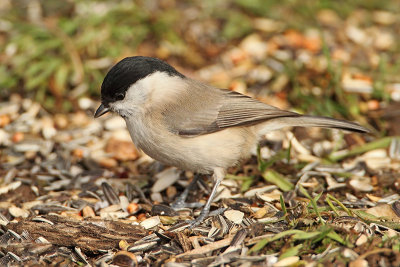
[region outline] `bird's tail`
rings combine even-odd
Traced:
[[[286,117],[282,117],[270,120],[263,123],[259,125],[257,130],[259,134],[264,134],[271,131],[280,129],[286,127],[294,126],[301,127],[310,127],[333,128],[348,131],[363,133],[369,133],[370,130],[358,124],[353,122],[325,117],[318,116],[300,115],[301,116]]]

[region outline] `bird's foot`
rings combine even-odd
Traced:
[[[204,211],[204,209],[202,210],[200,214],[196,219],[188,221],[189,225],[189,229],[192,229],[197,226],[209,217],[210,217],[222,214],[227,208],[221,208],[217,209],[212,211],[213,212],[208,211]]]
[[[185,208],[196,208],[201,207],[204,205],[201,203],[197,202],[191,203],[187,203],[186,200],[188,196],[190,191],[195,187],[200,177],[198,174],[196,174],[190,183],[185,189],[171,205],[171,207],[175,210],[179,210]]]
[[[192,220],[191,220],[188,222],[190,226],[189,225],[189,229],[193,229],[195,227],[199,225],[207,218],[209,214],[209,210],[205,211],[205,209],[203,209],[200,214],[196,219]]]
[[[196,202],[188,203],[183,200],[183,201],[179,198],[171,204],[171,207],[175,210],[180,210],[186,208],[198,208],[203,206],[205,204],[199,203],[201,202]]]

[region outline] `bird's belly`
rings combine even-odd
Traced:
[[[158,127],[147,127],[142,123],[138,121],[132,122],[126,121],[128,129],[134,143],[148,155],[153,158],[165,164],[178,167],[180,169],[203,173],[212,173],[215,168],[223,168],[225,169],[238,163],[242,158],[246,158],[249,154],[251,149],[257,142],[256,138],[250,128],[232,128],[209,134],[192,137],[182,137],[172,133],[165,129],[163,130]]]

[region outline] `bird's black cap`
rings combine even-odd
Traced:
[[[178,76],[183,78],[186,77],[167,63],[159,59],[155,58],[139,56],[129,57],[125,58],[112,67],[105,77],[101,87],[101,92],[102,102],[106,104],[120,99],[124,97],[127,90],[134,83],[157,71],[164,72],[171,76]]]

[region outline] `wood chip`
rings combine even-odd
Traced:
[[[229,245],[233,238],[234,237],[229,237],[222,240],[216,241],[212,243],[186,252],[178,255],[175,257],[180,258],[182,258],[188,256],[199,255],[203,255],[205,254],[221,248],[225,247]]]
[[[73,218],[53,215],[47,215],[44,217],[53,223],[53,225],[40,222],[34,222],[28,219],[21,220],[17,223],[11,223],[7,226],[16,232],[28,231],[34,239],[42,236],[51,243],[61,246],[75,247],[79,247],[86,250],[95,251],[100,251],[117,248],[119,241],[123,239],[130,243],[133,243],[146,235],[147,233],[142,227],[115,221],[105,221],[97,219],[84,220],[84,221],[72,219]]]

